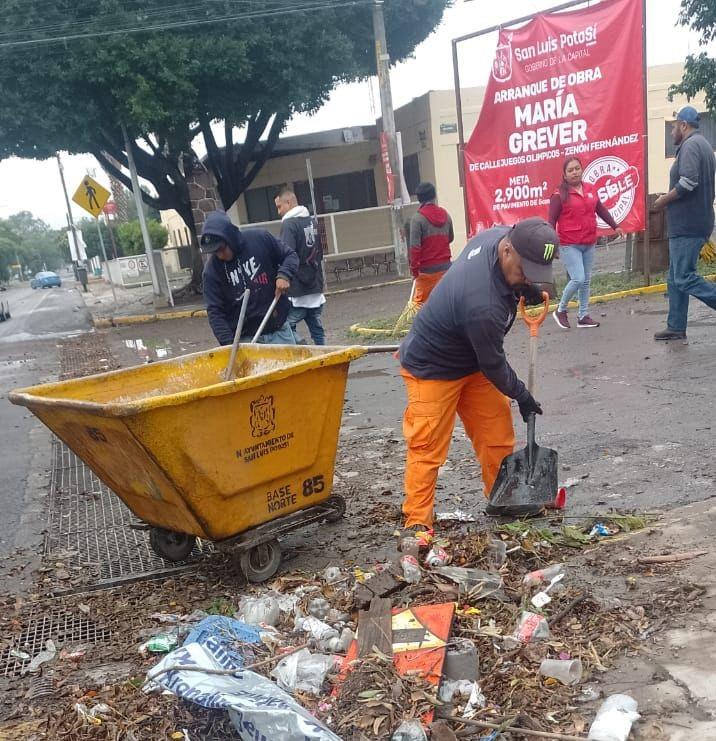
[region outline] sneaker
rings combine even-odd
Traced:
[[[681,340],[686,340],[686,331],[682,331],[672,330],[668,328],[660,332],[654,333],[654,339],[658,341]]]
[[[592,319],[588,314],[583,317],[578,319],[578,328],[596,328],[600,326],[600,323]]]
[[[566,311],[555,310],[552,314],[555,321],[560,328],[566,330],[570,329],[570,324],[568,319],[568,315]]]

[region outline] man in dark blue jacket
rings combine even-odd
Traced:
[[[299,259],[296,253],[267,231],[260,229],[239,230],[224,211],[215,211],[209,214],[203,228],[200,243],[201,251],[210,255],[203,272],[204,296],[209,322],[218,342],[222,345],[232,344],[236,330],[244,291],[249,288],[250,294],[241,340],[250,341],[259,327],[275,296],[281,296],[258,341],[265,344],[295,344],[294,336],[287,319],[290,305],[286,294],[298,268]]]
[[[407,444],[404,505],[406,539],[433,525],[434,494],[439,468],[446,460],[457,414],[461,419],[481,465],[485,496],[489,495],[503,458],[513,452],[514,438],[510,399],[517,401],[525,423],[531,414],[541,414],[543,410],[508,363],[503,346],[505,336],[515,319],[519,295],[524,295],[527,302],[539,301],[541,294],[536,286],[553,283],[552,264],[558,245],[558,238],[553,228],[541,218],[529,218],[512,227],[493,227],[473,237],[433,291],[430,298],[417,315],[409,334],[400,347],[401,374],[406,385],[408,400],[403,422],[403,431]]]

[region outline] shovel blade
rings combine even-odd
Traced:
[[[532,466],[530,466],[530,451],[527,447],[504,458],[489,497],[486,511],[487,515],[502,516],[527,516],[537,514],[554,503],[558,489],[558,451],[533,444],[532,449]]]

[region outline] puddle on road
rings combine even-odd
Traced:
[[[187,350],[183,347],[177,347],[178,353],[174,353],[174,348],[171,342],[167,339],[145,340],[140,338],[124,340],[124,343],[127,348],[134,351],[143,363],[148,363],[173,357],[176,354],[183,354]]]

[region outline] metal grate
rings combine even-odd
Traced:
[[[107,640],[112,636],[109,628],[99,626],[90,618],[83,616],[76,616],[57,607],[41,613],[37,607],[37,611],[30,612],[23,625],[21,632],[11,640],[11,644],[0,650],[0,675],[8,678],[20,676],[31,660],[46,648],[46,642],[51,639],[55,644],[58,652],[62,646],[81,643],[94,644]],[[13,651],[29,655],[29,659],[11,655]]]
[[[199,557],[214,549],[199,540],[187,562],[174,563],[165,561],[150,549],[148,532],[131,528],[138,522],[119,497],[100,481],[94,473],[60,440],[54,439],[53,444],[53,463],[49,505],[50,509],[49,525],[45,548],[46,557],[56,561],[60,559],[70,568],[79,567],[87,582],[107,586],[129,579],[185,569]]]

